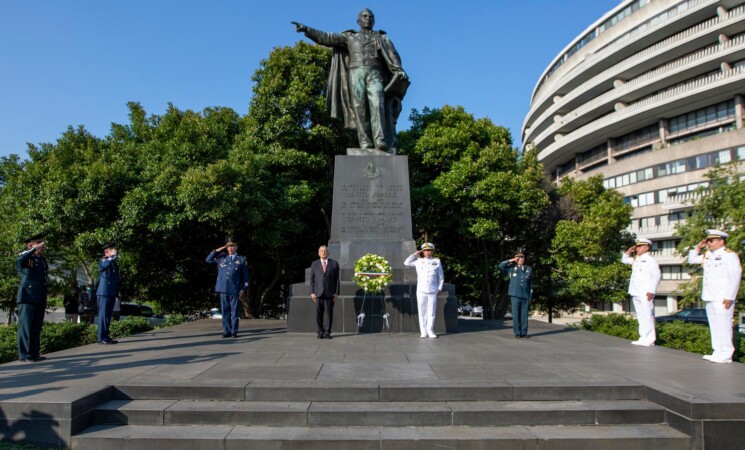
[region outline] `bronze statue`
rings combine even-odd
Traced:
[[[359,14],[357,22],[360,27],[359,31],[349,30],[339,33],[326,33],[293,21],[297,32],[304,32],[308,38],[319,44],[333,48],[333,54],[327,92],[327,104],[332,116],[342,120],[347,128],[356,129],[360,148],[365,149],[375,148],[395,154],[398,144],[395,136],[397,119],[402,109],[401,102],[410,84],[408,77],[402,67],[399,55],[384,30],[373,31],[374,15],[367,7]]]

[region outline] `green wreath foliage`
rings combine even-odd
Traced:
[[[373,292],[375,293],[382,292],[386,286],[390,283],[392,278],[391,267],[387,260],[381,256],[371,253],[367,253],[358,260],[355,265],[355,273],[353,279],[365,292]]]

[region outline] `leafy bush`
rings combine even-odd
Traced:
[[[18,359],[17,330],[17,324],[7,325],[0,326],[0,363],[10,362]]]
[[[638,322],[634,319],[622,314],[614,314],[604,315],[593,315],[591,320],[583,319],[581,327],[585,329],[603,334],[634,340],[638,339]]]
[[[656,324],[657,344],[662,346],[700,354],[708,354],[712,352],[709,328],[701,324],[678,322],[670,322],[661,324]],[[589,319],[584,319],[576,327],[582,329],[628,339],[638,339],[638,322],[634,319],[621,314],[610,314],[608,315],[595,315]],[[732,360],[745,363],[745,337],[735,328],[733,334],[735,350]]]
[[[710,333],[709,328],[704,325],[694,323],[674,322],[668,322],[670,323],[658,324],[656,329],[658,338],[657,343],[665,347],[683,350],[694,353],[702,354],[710,354],[712,350],[711,346]]]
[[[734,332],[734,337],[735,353],[732,359],[745,364],[745,335],[739,332],[736,328]]]
[[[111,322],[110,331],[110,337],[114,339],[144,332],[153,330],[155,328],[143,317],[139,317],[131,316],[124,320],[114,321]]]
[[[56,323],[46,322],[42,328],[40,341],[41,345],[41,353],[50,353],[93,343],[97,342],[96,327],[92,325],[84,323],[74,323],[70,322]]]
[[[187,316],[180,314],[171,314],[166,317],[166,321],[160,328],[173,326],[181,324],[187,322],[188,320]]]

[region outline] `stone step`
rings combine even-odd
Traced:
[[[418,381],[384,382],[375,381],[363,382],[352,381],[344,382],[336,380],[331,382],[304,382],[262,381],[246,382],[202,382],[117,384],[113,390],[113,398],[120,400],[193,400],[270,401],[287,402],[304,401],[381,402],[400,401],[553,401],[570,400],[644,400],[644,387],[636,384],[619,384],[608,381],[595,383],[568,384],[549,386],[529,383],[483,382]]]
[[[363,450],[432,448],[471,449],[499,448],[504,449],[565,449],[588,448],[608,450],[682,450],[690,448],[689,437],[664,425],[599,426],[467,427],[450,426],[440,427],[275,427],[253,426],[131,426],[95,425],[72,437],[71,446],[72,450],[169,450],[177,448],[199,449],[258,449],[262,450],[283,449],[338,449]]]
[[[317,426],[321,427],[346,426],[495,426],[657,424],[664,424],[666,420],[664,408],[642,400],[586,401],[430,402],[289,402],[173,400],[112,400],[97,407],[92,415],[96,424],[155,425],[243,425],[285,427],[290,426]]]

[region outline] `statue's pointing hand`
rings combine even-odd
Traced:
[[[295,25],[296,29],[296,32],[303,32],[307,31],[307,26],[304,25],[300,23],[292,21],[294,22],[290,22]]]

